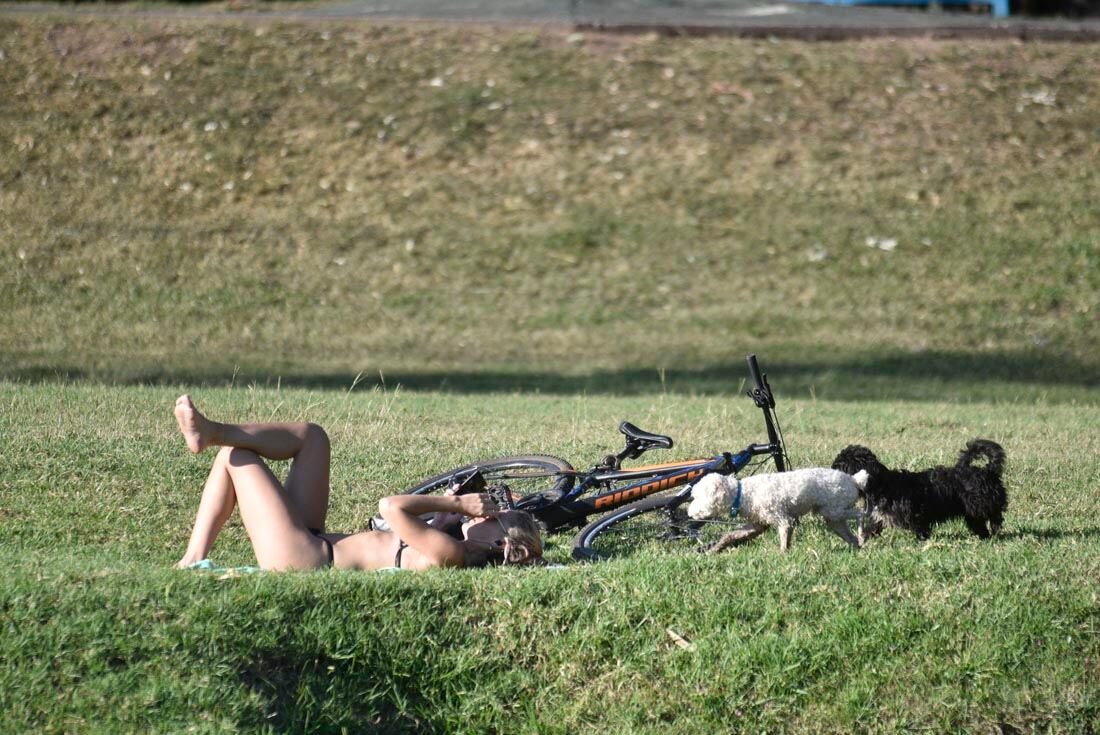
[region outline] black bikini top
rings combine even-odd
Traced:
[[[394,559],[394,568],[401,568],[401,561],[403,550],[409,546],[404,540],[399,540],[399,546]]]

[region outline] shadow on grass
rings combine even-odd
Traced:
[[[998,539],[1011,540],[1022,540],[1026,539],[1038,541],[1055,541],[1070,538],[1083,540],[1100,538],[1100,527],[1087,527],[1075,529],[1031,528],[1025,526],[1002,532],[998,535]]]
[[[190,385],[200,386],[249,385],[294,387],[327,390],[377,387],[462,394],[509,393],[640,395],[664,392],[707,395],[730,395],[744,390],[748,372],[742,360],[697,368],[667,369],[636,367],[569,373],[531,369],[480,369],[470,367],[448,370],[364,372],[356,384],[355,372],[258,369],[241,368],[232,370],[177,368],[162,365],[88,370],[69,366],[36,366],[0,369],[0,378],[33,383],[82,382],[127,385]],[[1100,401],[1100,366],[1071,358],[1037,353],[996,353],[926,352],[882,354],[853,358],[811,357],[801,358],[759,356],[777,397],[814,397],[832,400],[1048,400],[1055,403]],[[18,364],[17,359],[3,361]]]
[[[365,704],[369,699],[362,690],[370,690],[373,677],[363,672],[343,673],[339,681],[334,681],[333,673],[346,667],[345,662],[325,656],[323,645],[318,644],[310,650],[264,651],[256,652],[252,661],[240,670],[240,680],[265,702],[266,715],[253,721],[238,723],[243,726],[261,728],[280,733],[368,731],[377,735],[419,733],[426,724],[387,701]],[[423,698],[415,696],[415,687],[401,693],[421,704]],[[335,715],[328,710],[338,710]]]
[[[912,546],[916,548],[939,545],[948,546],[958,543],[970,542],[979,545],[998,544],[1007,542],[1032,541],[1039,543],[1054,542],[1070,539],[1084,541],[1100,538],[1100,527],[1062,528],[1038,528],[1013,524],[990,539],[981,540],[965,527],[961,519],[953,519],[945,525],[938,526],[934,529],[932,538],[926,541],[918,539],[909,530],[898,528],[887,529],[893,538],[892,543]],[[870,548],[887,543],[874,536],[868,543]]]

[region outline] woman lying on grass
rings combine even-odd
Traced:
[[[487,494],[431,496],[399,495],[381,499],[378,510],[393,531],[367,531],[353,534],[323,533],[329,498],[330,444],[322,427],[311,423],[227,424],[210,421],[198,411],[186,394],[176,400],[174,413],[189,450],[197,454],[209,446],[221,446],[206,482],[187,551],[177,566],[186,567],[205,558],[233,508],[237,505],[260,567],[270,570],[307,570],[333,566],[340,569],[376,569],[394,567],[417,570],[435,567],[477,567],[495,563],[518,564],[541,563],[542,546],[538,528],[530,514],[518,511],[502,512]],[[292,460],[285,484],[281,485],[263,459]],[[461,539],[445,532],[461,524]],[[419,516],[435,513],[430,523]]]

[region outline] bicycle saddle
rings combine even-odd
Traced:
[[[670,437],[656,434],[644,431],[627,421],[623,421],[619,426],[620,432],[635,442],[638,448],[645,450],[652,448],[663,448],[668,449],[673,447],[673,441]]]

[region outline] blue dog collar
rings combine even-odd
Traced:
[[[740,480],[738,478],[736,495],[733,503],[731,507],[730,516],[735,517],[738,515],[741,504],[742,494],[742,485]]]

